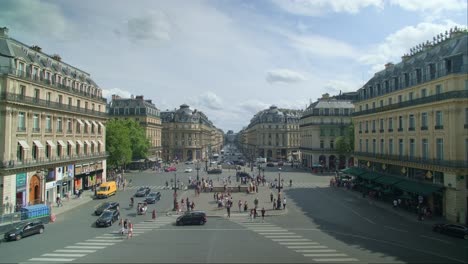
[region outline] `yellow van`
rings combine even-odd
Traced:
[[[107,198],[112,195],[115,195],[117,190],[117,186],[115,181],[110,181],[108,182],[102,183],[97,191],[96,196],[96,198],[100,199],[103,198]]]

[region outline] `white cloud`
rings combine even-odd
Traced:
[[[247,117],[250,118],[258,112],[265,109],[269,108],[271,104],[264,103],[264,102],[254,99],[249,99],[249,100],[239,103],[239,105],[238,109],[244,112]]]
[[[436,35],[446,31],[455,26],[464,26],[447,19],[445,22],[440,24],[424,22],[420,23],[415,26],[407,26],[387,36],[383,42],[370,49],[368,53],[360,57],[358,60],[363,63],[371,66],[370,72],[376,72],[384,69],[384,63],[391,62],[397,63],[401,61],[400,57],[409,52],[409,49],[416,45],[428,41],[426,40],[432,41],[433,37]]]
[[[314,56],[350,58],[356,58],[358,55],[357,51],[350,45],[344,42],[330,38],[322,36],[316,35],[303,36],[289,33],[285,33],[289,38],[291,46],[295,48],[304,53]]]
[[[349,78],[350,79],[343,80],[345,79],[338,79],[330,80],[326,83],[324,87],[325,89],[331,96],[338,95],[339,95],[341,91],[342,93],[355,91],[359,89],[362,84],[360,81]]]
[[[349,13],[354,14],[358,13],[361,9],[372,6],[379,8],[383,8],[383,0],[296,0],[292,1],[284,0],[274,0],[274,3],[286,11],[294,14],[310,16],[319,16],[329,12],[344,13]]]
[[[423,11],[436,12],[436,13],[444,11],[462,11],[466,12],[467,4],[466,0],[391,0],[391,4],[397,5],[406,10],[413,11]]]
[[[114,31],[117,35],[124,35],[128,37],[131,41],[167,41],[171,39],[171,31],[173,30],[173,26],[170,20],[168,15],[163,11],[159,10],[149,10],[144,14],[137,17],[133,17],[129,19],[125,22],[125,30],[122,31],[116,28]]]
[[[222,110],[223,106],[222,99],[214,93],[212,92],[204,92],[206,93],[200,94],[195,100],[191,100],[189,101],[193,101],[192,105],[195,105],[201,109],[206,108],[213,110]]]
[[[281,82],[286,83],[290,83],[302,81],[306,80],[306,78],[300,73],[287,69],[275,69],[267,72],[266,80],[270,83]]]
[[[102,88],[102,91],[103,97],[107,98],[109,102],[113,94],[118,95],[123,98],[130,98],[132,94],[132,93],[118,88],[114,88],[106,89]]]

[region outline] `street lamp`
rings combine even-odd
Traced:
[[[176,173],[174,173],[174,195],[173,193],[174,199],[174,206],[173,210],[176,211],[177,209],[177,191],[178,187],[177,186],[177,182]]]
[[[278,187],[277,185],[278,193],[278,197],[279,197],[281,189],[282,189],[281,182],[281,167],[279,168],[278,179]]]
[[[197,185],[199,181],[199,173],[200,167],[200,163],[197,159],[195,166],[196,166],[197,176]]]

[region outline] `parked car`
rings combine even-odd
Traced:
[[[217,161],[211,161],[210,164],[217,164]]]
[[[100,215],[104,212],[102,211],[109,210],[115,210],[119,207],[119,203],[114,201],[109,201],[111,202],[105,202],[96,207],[95,211],[95,215],[101,216]]]
[[[462,225],[456,224],[435,224],[433,227],[433,231],[452,236],[457,237],[463,238],[468,241],[468,227]]]
[[[152,190],[148,187],[140,187],[136,192],[134,196],[137,197],[146,197],[151,191]]]
[[[97,227],[107,227],[112,226],[112,224],[120,219],[120,212],[117,210],[104,210],[102,214],[100,216],[95,222]]]
[[[21,238],[36,234],[42,234],[44,231],[44,224],[40,221],[37,221],[33,222],[28,222],[19,224],[16,226],[11,230],[5,233],[4,238],[8,241],[16,240],[20,240]]]
[[[192,172],[192,168],[189,167],[184,170],[185,173],[189,173]]]
[[[222,169],[218,169],[214,168],[216,169],[211,169],[206,172],[209,174],[220,174],[222,173]]]
[[[186,161],[185,164],[190,165],[188,164],[193,164],[193,161]]]
[[[268,167],[274,167],[275,166],[274,163],[270,162],[269,162],[265,165]]]
[[[176,219],[176,225],[186,225],[195,224],[204,225],[207,221],[206,213],[202,211],[189,211],[191,212],[186,212],[184,215],[180,216]]]
[[[157,200],[158,201],[160,200],[161,196],[160,192],[152,192],[146,197],[147,198],[143,201],[149,204],[155,204]]]
[[[172,167],[165,167],[164,170],[166,172],[177,171],[176,167],[174,166],[170,166]]]

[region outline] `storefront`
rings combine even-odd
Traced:
[[[21,207],[26,206],[27,202],[26,201],[26,187],[27,173],[20,173],[16,175],[16,205]]]
[[[74,172],[74,166],[73,164],[71,165],[64,166],[62,167],[58,167],[55,169],[56,173],[57,194],[60,194],[60,197],[64,198],[65,197],[72,194],[73,188],[72,183]]]
[[[80,190],[82,189],[87,190],[91,189],[96,185],[98,185],[104,181],[103,176],[103,166],[102,162],[97,162],[99,163],[85,164],[75,165],[75,173],[74,178],[75,190]]]
[[[53,204],[54,203],[57,196],[57,190],[56,185],[57,187],[55,176],[55,170],[53,169],[49,169],[49,170],[47,173],[46,179],[45,194],[45,198],[46,202]]]

